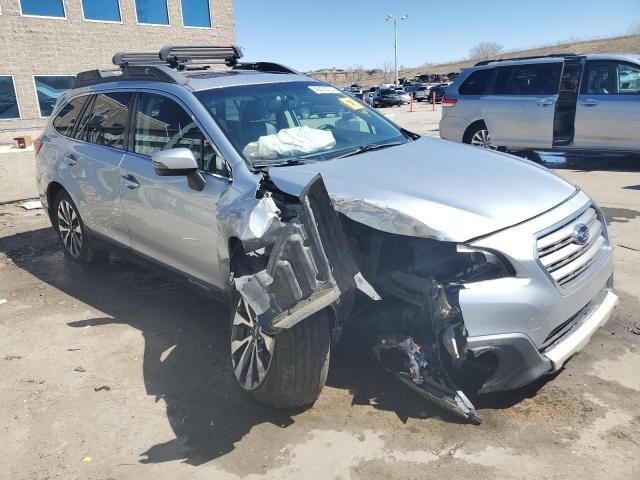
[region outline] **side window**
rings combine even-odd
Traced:
[[[499,67],[496,78],[494,93],[500,95],[553,95],[558,94],[560,78],[562,67],[562,63],[558,62],[552,63],[540,63],[502,67]]]
[[[179,105],[174,101],[164,96],[153,94],[142,94],[138,103],[138,109],[136,113],[136,122],[134,144],[134,151],[139,154],[149,156],[158,151],[181,147],[188,148],[192,151],[200,169],[209,172],[221,173],[225,171],[222,161],[217,155],[215,150],[189,114]]]
[[[610,61],[591,61],[587,63],[587,70],[583,82],[582,93],[602,95],[611,94],[636,94],[640,93],[640,66],[620,62]]]
[[[84,95],[73,99],[63,107],[53,120],[53,127],[58,133],[64,136],[70,137],[79,115],[88,96]]]
[[[84,116],[81,134],[76,135],[76,138],[92,143],[110,147],[125,150],[125,133],[129,112],[129,107],[134,93],[128,92],[115,92],[113,93],[97,94],[94,99],[90,114]]]
[[[459,89],[459,93],[462,95],[481,95],[485,93],[494,69],[488,68],[490,69],[483,69],[473,72],[462,84]]]

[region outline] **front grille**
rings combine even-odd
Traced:
[[[607,245],[607,241],[602,219],[594,207],[590,207],[582,213],[568,221],[554,230],[541,236],[537,240],[537,248],[539,261],[559,287],[566,288],[575,282],[579,281],[581,277],[598,259]],[[586,244],[580,245],[574,236],[577,226],[583,224],[589,229],[589,238]]]

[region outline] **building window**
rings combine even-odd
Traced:
[[[34,81],[41,117],[47,117],[51,115],[53,108],[58,97],[65,91],[72,88],[75,77],[73,76],[34,76]]]
[[[209,6],[209,0],[181,0],[182,13],[183,19],[183,26],[192,27],[211,28],[211,18]]]
[[[117,22],[121,22],[121,13],[119,0],[82,0],[81,2],[84,19],[94,21]]]
[[[0,76],[0,120],[16,119],[20,118],[19,108],[15,91],[13,76]]]
[[[167,0],[135,0],[137,20],[139,24],[164,25],[169,25]]]
[[[38,16],[45,17],[66,18],[63,0],[20,0],[21,14],[24,16]]]

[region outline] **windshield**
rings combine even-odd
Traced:
[[[363,146],[403,143],[410,141],[402,131],[373,110],[337,89],[324,84],[312,82],[285,82],[272,84],[237,86],[196,92],[196,96],[206,108],[238,152],[254,167],[271,164],[280,164],[295,160],[314,161],[332,159]]]

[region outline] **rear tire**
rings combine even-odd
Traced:
[[[492,144],[489,131],[486,125],[482,122],[478,122],[468,130],[466,136],[465,134],[464,142],[473,146],[491,150],[496,150],[499,148]]]
[[[96,259],[96,252],[87,234],[86,228],[75,204],[68,193],[64,190],[60,190],[55,197],[52,206],[52,222],[62,246],[65,256],[75,261],[83,263],[91,262]]]
[[[235,377],[240,387],[260,402],[273,407],[285,409],[304,407],[314,403],[325,385],[328,372],[330,353],[330,340],[329,319],[325,310],[307,318],[293,327],[277,334],[264,330],[256,323],[255,316],[248,305],[236,294],[235,306],[231,322],[231,362]]]

